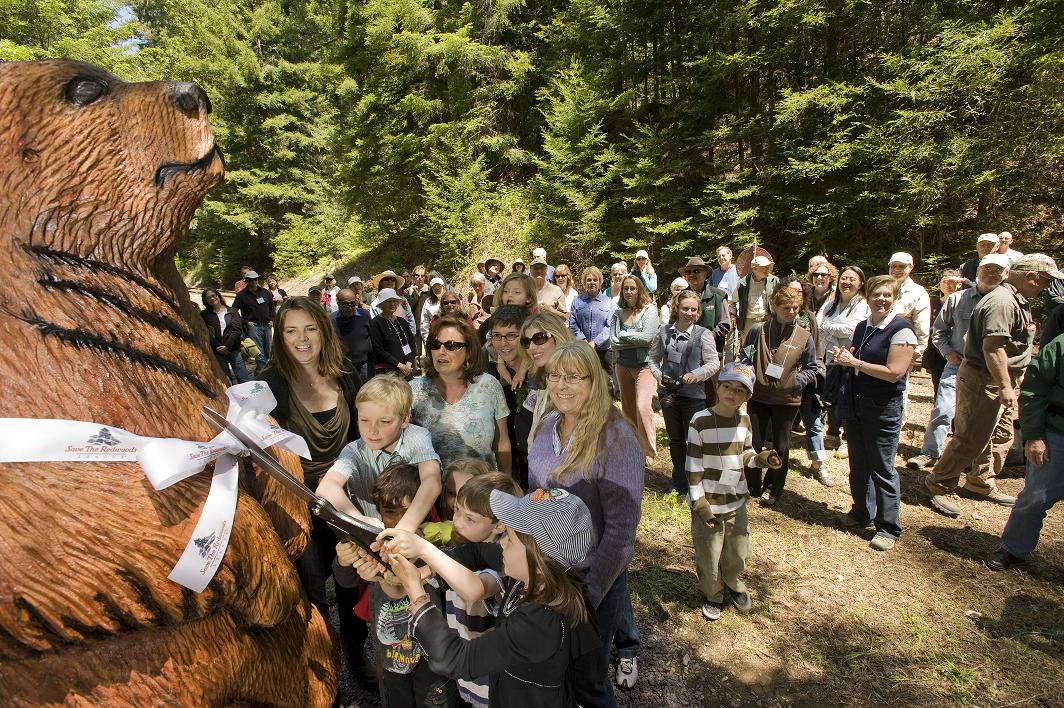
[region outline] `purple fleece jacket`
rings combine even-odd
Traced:
[[[548,479],[552,471],[561,465],[565,455],[554,454],[553,439],[559,413],[553,412],[545,418],[528,452],[530,488],[563,488],[582,499],[590,511],[596,535],[596,542],[585,560],[577,568],[586,580],[588,600],[596,608],[617,578],[627,567],[634,553],[636,528],[640,519],[646,455],[629,424],[617,417],[607,426],[602,453],[592,465],[592,474],[587,475],[585,470],[572,470],[564,480],[552,482]]]

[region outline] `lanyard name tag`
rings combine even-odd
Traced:
[[[730,470],[722,470],[720,479],[719,481],[721,485],[734,486],[739,483],[741,476],[741,471],[736,469]]]
[[[776,379],[781,379],[784,371],[782,365],[772,362],[766,366],[765,371],[766,376]]]
[[[682,364],[682,353],[677,349],[671,348],[668,353],[668,359],[669,363],[676,364]]]
[[[260,304],[264,304],[265,302],[265,301],[262,297],[258,297],[260,298],[257,298],[257,303]]]
[[[411,354],[411,348],[409,344],[404,343],[402,347],[402,349],[404,356]]]

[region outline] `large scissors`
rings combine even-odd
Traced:
[[[272,477],[297,496],[307,502],[311,513],[324,521],[341,536],[342,540],[348,540],[354,542],[384,566],[388,565],[371,546],[381,529],[375,527],[338,510],[327,500],[317,495],[292,475],[254,440],[219,413],[208,407],[204,407],[201,412],[206,421],[218,432],[226,431],[247,448],[253,460]]]

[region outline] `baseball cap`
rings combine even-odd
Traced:
[[[350,277],[347,282],[349,286],[354,284],[363,282],[359,276],[355,275]]]
[[[547,268],[548,264],[545,259],[541,257],[537,257],[531,262],[530,266],[532,267],[539,266],[543,266]]]
[[[258,273],[252,270],[248,270],[244,275],[244,280],[256,279],[260,277]]]
[[[545,249],[541,247],[538,247],[532,250],[533,257],[536,258],[546,260],[546,253]]]
[[[977,243],[981,243],[985,242],[989,243],[998,244],[999,238],[996,233],[983,233],[977,238]]]
[[[443,286],[447,286],[445,282],[442,278],[438,277],[433,277],[429,284],[430,288],[438,284]]]
[[[894,263],[901,263],[905,265],[912,266],[914,263],[912,255],[906,252],[895,252],[890,258],[887,265]]]
[[[980,260],[978,265],[981,267],[985,265],[996,265],[1006,269],[1010,269],[1010,261],[1005,254],[991,253]]]
[[[1014,262],[1011,267],[1011,271],[1027,271],[1044,273],[1055,279],[1060,279],[1064,278],[1064,274],[1057,267],[1055,260],[1046,254],[1038,253],[1026,254]]]
[[[580,498],[562,489],[537,489],[522,497],[517,497],[498,490],[491,490],[490,507],[495,517],[514,530],[532,537],[541,551],[561,564],[567,570],[584,560],[592,546],[595,535],[589,510]]]
[[[645,258],[649,259],[648,251],[641,249],[636,252],[634,259]]]
[[[754,369],[749,365],[736,362],[728,362],[723,367],[719,375],[719,381],[734,381],[742,383],[753,395],[754,387]]]
[[[332,274],[328,274],[324,276],[324,280],[328,281],[329,280],[335,280],[334,276]]]
[[[757,255],[752,259],[751,264],[753,266],[762,267],[772,265],[773,261],[767,256],[763,255]]]

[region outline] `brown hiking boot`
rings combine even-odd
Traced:
[[[909,469],[918,470],[932,468],[937,461],[937,459],[921,453],[911,458],[906,461],[906,467]]]

